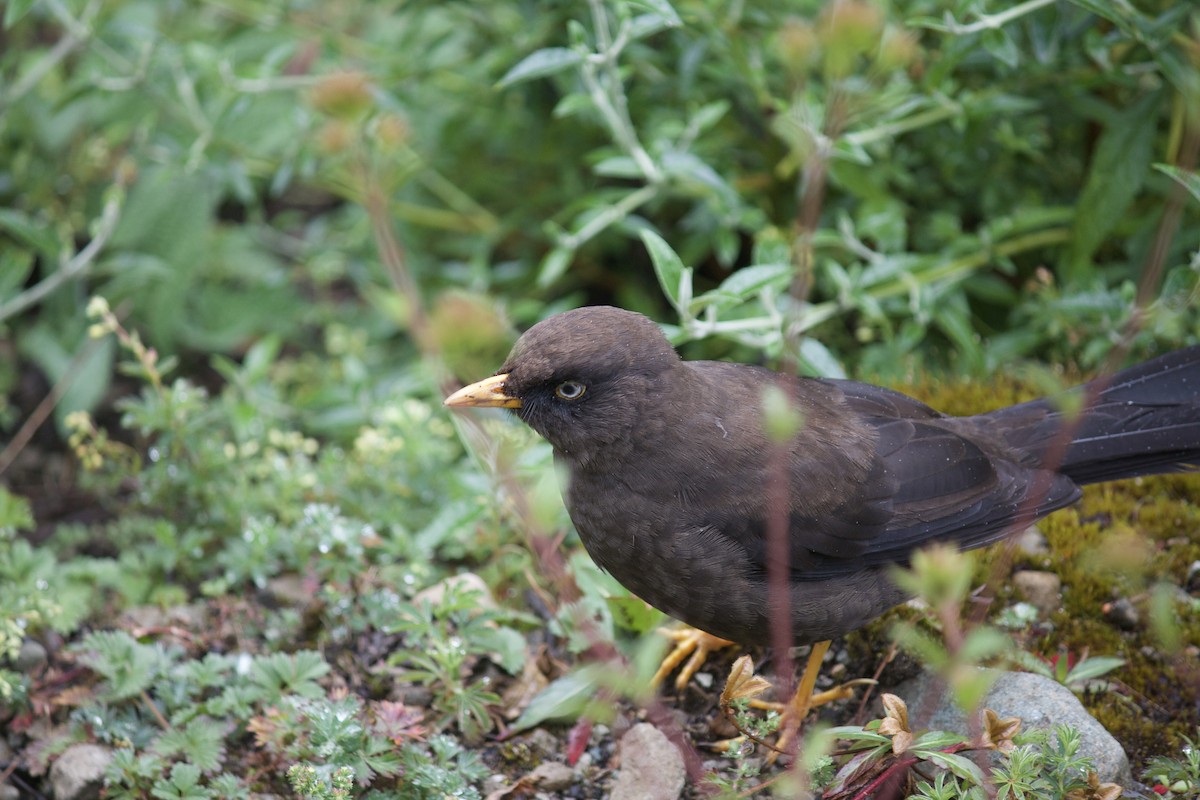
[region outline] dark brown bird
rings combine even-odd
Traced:
[[[758,367],[730,363],[682,361],[657,326],[644,316],[614,308],[590,307],[555,315],[523,334],[499,372],[448,397],[446,405],[508,407],[552,444],[556,460],[569,469],[564,501],[583,542],[595,561],[637,595],[668,614],[717,636],[744,643],[770,643],[771,620],[767,574],[772,442],[764,430],[763,391],[777,385],[790,397],[803,422],[787,446],[790,624],[796,644],[832,639],[858,628],[906,598],[889,578],[889,568],[907,562],[916,548],[938,541],[966,550],[990,544],[1012,530],[1076,501],[1080,484],[1183,470],[1200,460],[1200,346],[1173,352],[1072,391],[1089,402],[1082,416],[1072,420],[1065,401],[1038,400],[974,416],[950,417],[895,391],[853,381],[789,377]]]

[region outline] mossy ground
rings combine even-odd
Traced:
[[[1183,735],[1195,736],[1200,718],[1200,599],[1186,595],[1185,585],[1190,566],[1200,558],[1200,474],[1180,474],[1127,480],[1085,487],[1083,498],[1073,507],[1054,513],[1037,524],[1049,547],[1044,556],[1014,555],[1003,577],[1020,568],[1052,571],[1062,578],[1062,604],[1046,623],[1017,637],[1025,649],[1049,658],[1061,654],[1115,655],[1126,659],[1126,665],[1107,676],[1107,682],[1080,696],[1087,709],[1123,744],[1137,773],[1150,756],[1177,752]],[[1039,393],[1019,381],[1001,378],[988,382],[928,383],[900,388],[948,414],[974,414],[1032,398]],[[983,553],[978,566],[980,583],[993,574],[999,560],[1011,558],[1005,548],[995,547]],[[1137,623],[1120,625],[1105,612],[1118,599],[1128,600],[1137,612]],[[1017,598],[1004,580],[990,611],[994,613]]]

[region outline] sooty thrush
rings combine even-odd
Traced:
[[[786,448],[790,628],[796,644],[823,642],[856,629],[906,598],[888,573],[923,545],[943,541],[961,549],[978,548],[1077,500],[1082,484],[1185,469],[1200,460],[1200,346],[1175,351],[1077,389],[1088,400],[1081,417],[1063,410],[1071,404],[1045,398],[969,417],[948,417],[898,392],[855,381],[793,377],[743,364],[681,360],[658,327],[645,316],[610,307],[587,307],[552,316],[524,333],[497,374],[452,394],[445,405],[507,407],[552,444],[556,461],[567,468],[566,507],[591,557],[631,591],[666,613],[713,635],[743,643],[770,643],[767,525],[771,512],[771,439],[764,430],[763,393],[772,384],[784,390],[803,421]]]

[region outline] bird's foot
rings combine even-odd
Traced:
[[[663,660],[658,670],[652,679],[652,684],[656,686],[687,658],[686,663],[681,667],[675,681],[675,688],[682,691],[704,663],[710,653],[735,644],[728,640],[717,637],[689,626],[675,628],[660,628],[659,633],[674,642],[673,649]]]

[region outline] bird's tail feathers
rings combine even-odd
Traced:
[[[1064,410],[1069,404],[1050,397],[997,411],[989,416],[1012,446],[1050,461],[1057,453],[1062,463],[1045,465],[1069,476],[1079,485],[1151,474],[1186,471],[1200,466],[1200,347],[1191,347],[1163,355],[1072,390],[1072,394],[1083,395],[1087,402],[1082,417]],[[1060,438],[1069,430],[1070,443],[1063,452]]]

